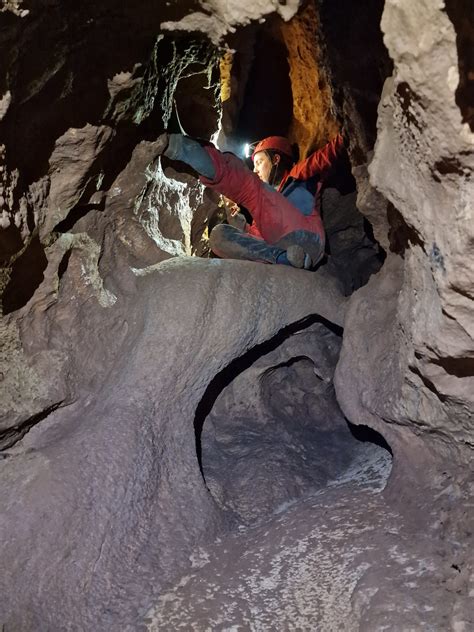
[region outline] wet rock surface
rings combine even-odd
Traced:
[[[256,527],[242,528],[236,534],[218,541],[211,549],[201,548],[191,556],[191,570],[182,577],[173,589],[161,595],[157,604],[146,613],[143,621],[147,630],[230,628],[251,630],[276,628],[280,629],[377,630],[384,626],[389,630],[430,627],[448,620],[450,607],[433,608],[433,601],[443,590],[440,585],[444,578],[440,565],[441,559],[428,533],[418,532],[377,493],[384,484],[387,474],[387,454],[380,447],[363,456],[363,465],[332,481],[329,487],[296,502],[290,507]]]

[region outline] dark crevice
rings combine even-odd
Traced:
[[[321,22],[321,33],[324,38],[328,63],[330,67],[334,100],[337,109],[350,128],[352,121],[347,119],[343,114],[348,103],[353,103],[354,114],[363,121],[365,138],[361,147],[354,143],[350,155],[356,164],[363,164],[367,161],[366,149],[372,150],[377,134],[377,111],[384,82],[393,72],[393,63],[383,42],[383,36],[380,26],[381,18],[384,7],[384,0],[367,0],[361,10],[361,5],[350,0],[323,0],[319,3]],[[358,136],[349,129],[355,140]]]
[[[455,292],[464,297],[470,300],[474,300],[474,291],[469,292],[466,288],[461,288],[453,285],[452,288]],[[452,318],[452,317],[443,310],[444,314],[449,317]]]
[[[269,340],[257,345],[239,357],[232,361],[211,380],[196,410],[194,422],[196,449],[199,464],[202,474],[202,457],[201,438],[204,422],[211,411],[220,393],[239,375],[255,363],[261,357],[276,349],[286,340],[296,333],[308,328],[317,323],[321,323],[338,336],[342,336],[343,329],[318,315],[313,315],[285,327]]]
[[[434,169],[441,175],[448,175],[453,174],[463,176],[464,174],[464,170],[460,162],[457,158],[451,157],[443,157],[434,164]]]
[[[68,267],[69,262],[72,252],[72,250],[68,250],[63,256],[58,267],[58,278],[61,279],[65,273]]]
[[[258,30],[255,43],[254,60],[250,70],[244,100],[234,135],[249,142],[272,135],[287,135],[293,117],[293,104],[291,84],[289,76],[288,52],[284,44],[276,38],[271,28],[266,25]]]
[[[411,371],[419,377],[422,381],[425,387],[430,391],[435,394],[438,399],[443,403],[447,401],[446,396],[442,395],[438,390],[432,381],[427,378],[421,371],[419,368],[411,366]]]
[[[471,131],[474,131],[474,3],[470,0],[446,0],[445,4],[447,14],[453,25],[456,32],[456,40],[458,56],[459,70],[459,83],[456,92],[456,102],[461,112],[464,122],[469,124]]]
[[[433,360],[433,364],[440,366],[449,374],[461,378],[474,376],[474,358],[457,358],[449,357],[447,358],[440,358],[436,360]]]
[[[85,204],[83,205],[78,205],[71,210],[65,219],[60,222],[54,227],[53,232],[66,233],[73,229],[74,225],[82,218],[86,216],[90,211],[95,210],[101,210],[101,205],[95,204]]]
[[[40,413],[36,414],[20,424],[16,426],[0,432],[0,451],[10,448],[18,442],[36,425],[45,419],[60,406],[62,402],[59,402],[50,406]]]
[[[17,310],[26,305],[44,279],[44,272],[48,263],[44,248],[40,241],[39,237],[35,237],[14,263],[11,270],[9,282],[6,287],[2,298],[3,308],[3,314],[7,314]]]
[[[398,96],[402,111],[404,114],[409,128],[413,126],[421,133],[423,130],[422,125],[419,119],[414,114],[414,107],[416,104],[420,108],[421,103],[419,98],[412,90],[407,82],[401,82],[397,87],[396,93]]]
[[[286,361],[276,365],[266,370],[263,376],[265,376],[274,372],[281,368],[288,368],[303,361],[307,361],[314,364],[311,359],[307,356],[301,355],[303,356],[295,356]]]
[[[386,255],[375,239],[370,224],[361,214],[356,206],[355,185],[347,158],[343,159],[338,162],[336,168],[337,174],[328,181],[331,186],[325,186],[322,193],[322,216],[326,232],[327,269],[338,281],[343,295],[348,296],[368,282],[369,278],[380,270],[385,259]]]
[[[474,358],[462,357],[464,358],[446,357],[438,357],[438,358],[429,359],[432,364],[440,367],[449,374],[461,378],[474,376]],[[418,375],[423,378],[420,370],[416,367],[412,367],[412,370]],[[423,356],[419,353],[415,353],[415,357],[419,360],[423,360]]]
[[[6,265],[9,259],[19,252],[20,252],[23,246],[23,243],[20,229],[12,223],[5,229],[0,229],[0,266]]]
[[[362,442],[368,442],[376,445],[388,451],[393,456],[392,450],[390,446],[382,435],[371,427],[364,425],[357,425],[352,423],[346,419],[350,432],[355,439]]]
[[[403,256],[406,250],[412,245],[417,245],[423,248],[425,244],[418,232],[407,224],[399,211],[389,202],[387,210],[387,217],[390,227],[388,236],[390,244],[390,250],[395,253]]]

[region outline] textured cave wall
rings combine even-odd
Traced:
[[[146,171],[147,179],[141,178],[141,189],[152,188],[154,154],[139,158],[135,168],[131,163],[134,150],[139,142],[153,141],[170,119],[173,97],[189,133],[208,137],[216,130],[220,107],[215,107],[218,74],[216,67],[217,53],[201,35],[193,40],[186,34],[173,38],[164,38],[161,26],[166,20],[179,20],[193,9],[193,3],[168,4],[157,10],[145,4],[128,9],[102,3],[97,7],[61,7],[55,2],[31,9],[23,8],[20,3],[3,5],[1,17],[3,30],[0,123],[0,150],[2,161],[0,184],[2,287],[8,285],[4,313],[24,305],[40,283],[47,259],[44,250],[52,245],[58,233],[71,232],[82,217],[96,226],[98,217],[111,216],[110,208],[123,210],[112,220],[122,224],[122,234],[140,235],[140,223],[156,245],[155,259],[191,250],[201,240],[196,227],[192,236],[190,228],[191,211],[184,201],[179,213],[169,213],[171,206],[157,195],[152,210],[132,206],[139,195],[138,189],[127,196],[116,181],[128,166],[129,173],[121,176],[131,179],[130,170]],[[17,296],[22,270],[35,270],[23,287],[21,296]],[[131,238],[122,240],[122,245],[134,256],[135,248]],[[202,191],[195,187],[192,199],[195,208],[195,196],[202,197]],[[101,248],[104,234],[92,235]],[[181,96],[193,93],[192,103]],[[148,259],[152,256],[153,245],[150,240]],[[90,229],[82,222],[82,232]],[[205,230],[204,216],[200,232]]]
[[[128,272],[198,248],[207,249],[201,241],[214,202],[192,178],[166,167],[167,177],[157,159],[161,147],[154,140],[170,118],[174,92],[178,101],[183,90],[199,92],[200,100],[195,103],[199,124],[191,131],[207,136],[216,128],[218,112],[213,109],[216,88],[215,51],[205,40],[193,40],[185,36],[172,41],[159,34],[163,18],[183,16],[189,8],[171,8],[158,12],[145,5],[131,9],[101,6],[64,8],[52,2],[49,6],[14,10],[4,5],[2,15],[2,102],[0,126],[1,165],[0,200],[1,287],[2,325],[2,405],[0,426],[3,446],[9,446],[50,409],[71,403],[81,378],[74,351],[82,322],[70,319],[57,341],[48,340],[48,323],[38,315],[48,311],[60,320],[66,308],[61,290],[64,285],[76,301],[90,292],[104,309],[111,308],[127,288]],[[73,269],[80,271],[79,286],[74,289],[67,279]]]
[[[346,361],[351,365],[341,382],[341,398],[348,400],[347,412],[358,408],[348,395],[349,375],[361,375],[357,387],[360,417],[374,415],[375,401],[385,409],[385,419],[404,418],[407,425],[430,428],[429,417],[438,429],[429,440],[450,443],[455,424],[458,448],[471,443],[472,423],[472,279],[471,258],[472,242],[472,141],[467,103],[468,78],[471,14],[463,3],[448,3],[446,9],[424,5],[413,9],[409,3],[373,2],[364,13],[343,0],[320,5],[320,17],[335,106],[342,113],[350,141],[350,155],[358,192],[357,206],[371,222],[376,237],[390,255],[383,273],[353,299],[354,319],[344,352],[352,359],[339,363],[341,372]],[[363,353],[363,340],[368,330],[362,322],[375,324],[377,317],[373,299],[379,294],[382,301],[393,295],[393,303],[380,318],[380,331],[393,331],[393,372],[390,377],[359,374],[360,365],[370,366],[371,349]],[[385,340],[380,349],[386,365],[392,364]],[[380,384],[374,391],[366,391],[362,383]],[[361,332],[358,345],[350,346],[357,331]],[[393,327],[388,326],[390,310],[395,310]],[[425,9],[430,25],[422,25]],[[399,395],[394,404],[393,394],[399,388]],[[355,358],[361,359],[357,371]]]
[[[386,43],[395,63],[394,73],[386,82],[379,108],[378,133],[374,156],[369,167],[371,183],[384,194],[403,219],[405,239],[393,245],[397,252],[384,272],[385,286],[376,283],[371,291],[387,295],[388,284],[392,284],[391,306],[386,305],[386,316],[393,314],[393,347],[384,348],[384,357],[393,368],[390,397],[382,379],[370,380],[375,387],[359,405],[359,410],[388,420],[397,417],[423,437],[426,445],[447,454],[453,451],[457,459],[468,458],[472,444],[473,395],[472,264],[472,198],[473,136],[456,102],[456,94],[459,79],[455,29],[446,12],[427,3],[415,11],[408,4],[387,2],[385,6],[382,22]],[[423,28],[424,39],[416,38],[422,13],[430,18]],[[370,293],[368,289],[361,292],[359,309]],[[361,356],[352,349],[351,357]]]
[[[280,22],[279,27],[288,51],[293,107],[293,121],[288,135],[298,143],[301,157],[305,157],[310,153],[332,139],[340,129],[340,125],[336,120],[336,116],[331,87],[329,83],[328,71],[325,61],[325,53],[321,36],[321,24],[317,6],[309,1],[294,19],[287,23]]]
[[[296,12],[298,2],[220,2],[198,3],[167,3],[156,12],[148,3],[119,8],[106,2],[95,7],[61,6],[53,1],[25,9],[20,1],[1,5],[3,74],[0,79],[0,239],[2,307],[0,365],[1,412],[2,558],[10,573],[2,576],[1,622],[19,630],[56,629],[64,622],[105,630],[135,620],[150,604],[149,599],[186,568],[194,544],[211,539],[236,519],[208,493],[199,470],[193,426],[196,409],[213,377],[238,355],[276,335],[285,326],[315,313],[345,328],[341,351],[335,370],[333,412],[343,434],[343,417],[378,430],[394,450],[394,470],[383,498],[368,504],[376,517],[379,559],[390,545],[395,604],[419,604],[413,587],[398,578],[397,530],[386,530],[402,516],[408,520],[403,539],[410,563],[423,550],[424,600],[436,593],[431,623],[470,629],[469,601],[474,577],[471,540],[473,368],[472,291],[472,179],[471,29],[462,0],[439,4],[372,0],[362,10],[346,0],[309,4],[295,22],[257,21],[275,11],[286,21]],[[328,266],[313,277],[298,271],[229,262],[166,259],[207,250],[203,237],[214,202],[182,167],[156,160],[161,148],[157,136],[170,119],[173,93],[186,130],[206,137],[217,129],[220,108],[217,69],[220,56],[204,36],[216,43],[224,33],[237,52],[221,66],[231,88],[223,107],[223,133],[252,135],[252,111],[245,112],[245,94],[269,66],[258,35],[278,51],[282,66],[271,69],[288,90],[278,129],[273,118],[259,121],[301,140],[306,133],[317,146],[341,123],[350,138],[350,159],[358,193],[329,188],[323,201],[327,231],[340,240],[341,266],[349,269],[348,284]],[[348,587],[347,612],[370,625],[386,623],[383,592],[375,589],[386,580],[375,571]],[[367,539],[363,498],[356,495],[336,537],[345,540],[347,523],[357,514],[358,536]],[[388,254],[381,271],[345,301],[382,264],[354,202]],[[304,382],[313,369],[305,359],[274,374],[276,383],[293,372]],[[226,439],[225,425],[220,436],[203,436],[204,454],[216,454]],[[316,506],[316,517],[339,508],[348,502],[339,496],[334,504]],[[301,53],[312,72],[302,76],[294,57]],[[404,613],[406,626],[420,625],[423,614]],[[315,88],[317,74],[319,100],[300,96]],[[364,248],[378,265],[365,267]],[[242,498],[240,517],[253,516]],[[313,472],[299,489],[311,489]],[[276,489],[275,504],[288,499]],[[310,15],[319,14],[319,34]],[[362,282],[355,283],[361,257]]]
[[[355,423],[364,421],[383,432],[394,451],[394,472],[389,490],[396,502],[407,475],[416,490],[417,483],[433,491],[427,495],[435,503],[447,544],[445,554],[462,573],[452,621],[467,629],[472,625],[463,607],[473,586],[472,532],[472,445],[474,410],[472,254],[472,178],[474,137],[466,119],[466,108],[459,106],[459,72],[468,62],[462,58],[463,48],[455,45],[466,31],[465,21],[456,37],[459,19],[453,23],[448,12],[430,3],[387,2],[384,8],[381,25],[395,69],[385,82],[378,110],[377,137],[374,155],[369,157],[370,184],[389,201],[388,229],[389,255],[382,271],[351,299],[345,323],[346,334],[335,378],[339,404]],[[446,489],[441,500],[434,491],[438,485]],[[369,211],[372,215],[374,197],[367,196]],[[420,496],[412,509],[423,507]]]
[[[58,305],[45,313],[42,301],[35,304],[24,324],[32,339],[75,354],[68,380],[77,386],[74,398],[35,423],[23,440],[2,453],[0,461],[3,508],[0,518],[2,558],[8,573],[0,573],[2,596],[0,619],[8,628],[31,630],[59,628],[63,625],[113,631],[137,620],[139,611],[186,567],[195,544],[211,541],[228,526],[229,518],[208,493],[199,469],[193,424],[195,413],[211,379],[239,355],[275,336],[288,323],[295,323],[316,312],[330,322],[342,323],[345,303],[330,276],[322,272],[315,288],[311,274],[298,284],[299,271],[244,262],[236,271],[233,262],[180,258],[167,261],[137,277],[130,272],[124,279],[123,293],[111,309],[99,305],[93,287],[82,285],[80,262],[71,258]],[[283,306],[278,299],[282,292],[289,298]]]

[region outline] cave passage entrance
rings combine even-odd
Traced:
[[[197,454],[204,479],[211,493],[221,508],[236,515],[239,521],[249,524],[279,512],[299,498],[311,495],[326,487],[350,482],[367,486],[376,491],[383,489],[391,468],[391,451],[383,437],[368,427],[354,426],[347,422],[337,403],[332,381],[342,342],[341,329],[315,315],[281,330],[275,337],[235,360],[216,376],[209,386],[196,411],[195,424]]]

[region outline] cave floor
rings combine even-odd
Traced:
[[[176,584],[160,595],[154,606],[149,609],[144,619],[147,630],[316,630],[442,630],[450,615],[451,604],[436,597],[445,582],[437,548],[428,529],[418,530],[389,506],[382,489],[390,472],[391,460],[388,452],[371,444],[361,444],[360,450],[349,468],[325,488],[280,508],[264,522],[250,527],[241,526],[233,533],[219,539],[211,546],[197,548],[190,558],[191,568]]]

